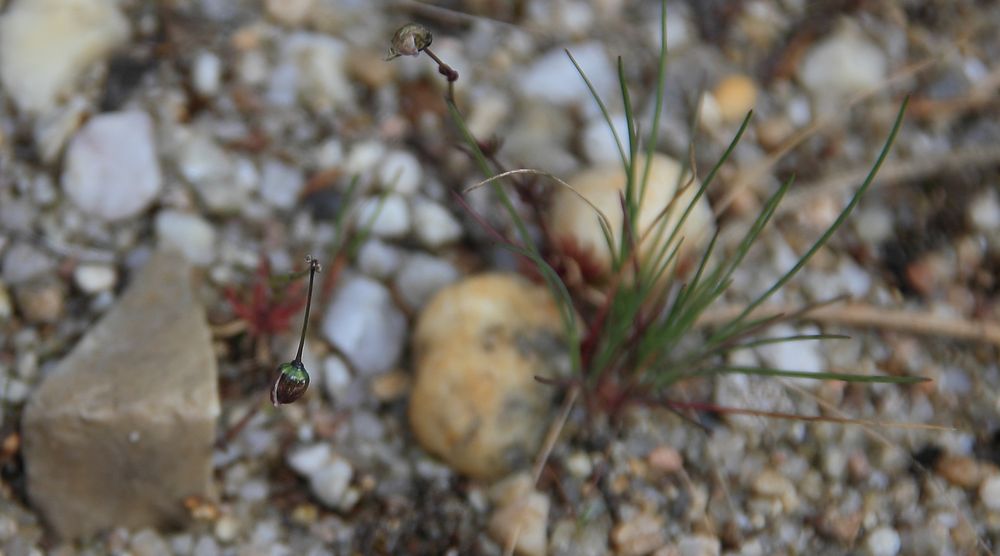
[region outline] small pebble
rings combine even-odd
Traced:
[[[340,349],[358,372],[366,374],[377,374],[393,369],[401,354],[406,337],[406,318],[395,305],[390,292],[380,283],[362,276],[343,277],[339,289],[332,300],[322,324],[322,331],[325,338]]]
[[[52,273],[56,268],[56,261],[52,256],[29,243],[23,242],[12,243],[3,258],[2,278],[7,284],[14,285],[33,280],[43,275]]]
[[[297,473],[304,476],[309,476],[317,472],[321,469],[331,460],[332,454],[332,449],[330,445],[326,443],[319,443],[299,448],[289,453],[287,460],[288,465]]]
[[[144,529],[132,535],[129,544],[129,548],[134,556],[171,556],[172,552],[164,540],[154,531],[150,529]]]
[[[546,555],[547,541],[546,530],[550,505],[550,501],[547,495],[534,490],[530,476],[521,473],[500,482],[490,492],[497,501],[497,507],[490,519],[488,529],[490,536],[501,546],[507,546],[516,533],[515,552],[527,556],[542,556]]]
[[[983,504],[990,510],[994,512],[1000,512],[1000,475],[994,474],[981,483],[979,490],[979,497]]]
[[[774,470],[769,469],[762,472],[755,478],[752,484],[752,488],[755,493],[761,496],[780,499],[785,512],[792,512],[798,505],[798,497],[795,486],[790,480],[780,473]]]
[[[372,140],[355,143],[348,152],[344,165],[345,172],[349,175],[361,175],[370,172],[376,168],[379,162],[385,154],[386,148],[382,142]]]
[[[969,205],[969,219],[973,227],[982,232],[993,232],[1000,229],[1000,196],[995,188],[988,188],[981,194],[976,197]]]
[[[11,3],[0,21],[0,76],[4,90],[21,109],[31,113],[44,113],[56,104],[61,95],[71,90],[77,78],[95,63],[104,58],[129,38],[129,23],[114,0],[29,0]]]
[[[64,312],[65,300],[65,290],[61,282],[54,279],[48,279],[39,281],[22,284],[16,287],[15,294],[19,310],[27,321],[35,323],[54,323],[60,320]]]
[[[299,99],[314,112],[323,114],[354,104],[354,90],[346,72],[344,60],[347,48],[343,41],[328,34],[296,32],[288,36],[282,45],[282,58],[286,67],[291,67],[290,75],[283,77],[279,75],[281,66],[275,70],[271,83],[295,87],[291,94],[293,99]]]
[[[414,253],[406,258],[396,277],[395,288],[404,302],[412,309],[419,309],[440,289],[460,279],[460,272],[448,261],[421,253]]]
[[[70,200],[83,211],[106,220],[119,220],[136,216],[148,208],[160,192],[162,180],[153,135],[153,122],[145,112],[129,111],[101,114],[90,119],[71,141],[67,150],[62,179],[63,188]]]
[[[620,163],[621,159],[618,143],[615,138],[616,134],[624,149],[628,149],[628,133],[627,120],[623,114],[610,117],[614,129],[613,133],[604,117],[594,117],[588,122],[583,134],[582,140],[584,153],[589,161],[593,164],[612,163]]]
[[[554,104],[578,104],[585,108],[596,112],[590,92],[561,47],[539,55],[516,81],[523,95],[543,99]],[[593,85],[599,95],[607,99],[614,91],[617,86],[616,73],[603,44],[595,41],[573,46],[570,50],[574,57]]]
[[[987,471],[986,467],[972,457],[953,455],[946,455],[937,462],[935,469],[945,480],[954,485],[963,488],[969,489],[978,487],[982,482]]]
[[[665,473],[674,473],[683,469],[683,456],[674,448],[667,446],[660,446],[651,451],[648,457],[649,464],[652,468]]]
[[[182,254],[193,264],[201,266],[208,266],[215,259],[216,245],[216,235],[214,229],[207,221],[196,215],[173,210],[164,210],[156,215],[154,226],[158,240],[162,246],[176,249]]]
[[[324,360],[323,367],[323,385],[331,401],[335,402],[339,402],[351,382],[351,376],[349,368],[346,364],[339,356],[331,355]]]
[[[682,537],[678,542],[678,556],[718,556],[721,552],[721,544],[718,538],[705,535],[687,535]]]
[[[315,0],[266,0],[265,7],[268,15],[276,21],[284,25],[291,26],[297,26],[303,23],[308,16],[313,7]]]
[[[117,280],[117,273],[114,267],[98,264],[80,264],[74,270],[73,277],[76,285],[83,293],[92,294],[112,289],[115,285]]]
[[[740,122],[745,118],[750,110],[754,108],[757,97],[757,88],[754,82],[750,77],[740,74],[734,74],[722,79],[713,90],[713,95],[717,103],[721,119],[726,123]]]
[[[424,199],[417,199],[413,201],[412,208],[413,230],[422,245],[430,249],[436,249],[455,242],[460,239],[463,231],[461,225],[452,213],[438,203]]]
[[[273,159],[264,161],[260,183],[260,193],[262,198],[271,205],[281,209],[290,209],[294,207],[305,182],[301,171],[295,168]]]
[[[354,48],[349,55],[347,62],[347,70],[350,76],[373,90],[377,91],[391,85],[395,77],[398,66],[394,64],[385,63],[384,57],[386,53],[376,53],[371,50],[360,48]]]
[[[325,465],[309,476],[310,489],[319,501],[329,508],[344,511],[349,510],[355,501],[352,496],[348,496],[348,488],[355,471],[348,461],[340,457],[334,456]]]
[[[882,526],[877,528],[869,534],[865,540],[865,547],[870,556],[895,556],[899,551],[901,547],[901,541],[899,533],[890,527]]]
[[[611,540],[616,550],[616,554],[623,556],[639,556],[647,554],[663,546],[666,541],[662,519],[643,513],[618,524],[611,530]]]
[[[371,383],[371,389],[372,393],[378,401],[383,403],[390,402],[400,399],[409,392],[411,385],[410,374],[398,371],[393,371],[374,377]]]
[[[177,166],[181,174],[193,187],[200,198],[212,212],[226,213],[240,210],[246,203],[252,190],[255,186],[256,175],[252,172],[242,171],[237,173],[238,165],[229,154],[208,134],[198,130],[183,129],[178,131],[175,140],[178,144],[175,158]]]
[[[239,533],[240,527],[240,522],[234,516],[226,514],[222,516],[215,522],[214,531],[216,538],[225,543],[229,543],[235,540]]]
[[[784,369],[815,373],[822,372],[825,368],[825,363],[818,342],[780,342],[758,347],[756,351],[764,363],[771,368]],[[797,329],[787,324],[779,324],[770,328],[765,335],[771,338],[776,338],[804,334],[816,334],[820,332],[815,326],[809,325],[801,327]],[[816,387],[820,381],[805,379],[794,379],[808,387]]]
[[[82,96],[74,96],[64,105],[59,108],[48,113],[36,122],[34,132],[35,141],[42,159],[47,165],[56,163],[66,143],[84,122],[89,110],[89,103]]]
[[[423,177],[423,173],[420,163],[415,156],[405,151],[392,151],[383,158],[378,168],[378,178],[383,190],[397,193],[406,196],[410,196],[417,192],[420,187]]]
[[[576,451],[569,455],[565,462],[566,469],[572,476],[578,479],[584,479],[590,476],[593,471],[593,465],[590,457],[587,453],[580,451]]]
[[[221,552],[219,547],[214,538],[203,534],[196,542],[191,556],[218,556]]]
[[[398,194],[391,193],[380,197],[374,197],[366,199],[359,204],[357,211],[357,226],[363,229],[367,229],[374,237],[389,238],[402,238],[411,230],[409,206],[404,198]]]
[[[211,52],[203,51],[198,53],[193,63],[192,76],[192,83],[196,92],[206,97],[211,97],[218,93],[221,80],[222,64],[220,58]]]
[[[369,239],[358,249],[357,260],[358,268],[364,273],[374,278],[385,279],[394,275],[404,260],[404,255],[401,249],[377,239]]]
[[[813,45],[802,59],[798,71],[799,78],[806,87],[826,110],[830,110],[839,102],[852,95],[864,92],[877,86],[883,82],[887,73],[887,59],[882,49],[851,23],[843,22],[839,28]]]

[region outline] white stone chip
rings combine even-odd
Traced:
[[[42,114],[50,109],[71,89],[79,75],[126,41],[129,35],[129,24],[115,0],[21,0],[13,3],[0,20],[0,79],[5,90],[22,110]]]
[[[461,224],[451,212],[441,205],[432,201],[418,198],[413,201],[412,208],[413,231],[422,245],[433,250],[455,242],[461,238],[463,230]]]
[[[150,206],[160,192],[162,179],[153,137],[153,122],[146,113],[134,111],[101,114],[94,117],[74,136],[68,147],[62,181],[63,188],[70,200],[83,211],[106,220],[118,220],[136,216]]]
[[[215,257],[216,249],[216,234],[214,229],[207,221],[196,215],[173,210],[165,210],[156,215],[154,226],[158,240],[161,246],[176,249],[182,253],[188,261],[196,265],[205,266],[211,264]]]

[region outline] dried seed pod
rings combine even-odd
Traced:
[[[410,23],[403,26],[396,31],[392,38],[390,46],[386,60],[390,60],[403,55],[415,56],[432,44],[433,37],[430,31],[424,26],[414,23]]]

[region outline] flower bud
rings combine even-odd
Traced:
[[[403,55],[416,56],[423,50],[431,45],[433,37],[430,31],[423,26],[415,23],[410,23],[405,25],[396,31],[392,38],[388,54],[385,60],[390,60]]]
[[[271,402],[276,406],[291,403],[299,399],[307,390],[310,380],[309,376],[304,366],[301,362],[297,360],[280,365],[278,369],[278,374],[271,391]]]

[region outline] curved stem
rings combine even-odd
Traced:
[[[301,364],[302,355],[303,351],[310,311],[311,305],[311,300],[313,289],[315,273],[319,271],[320,266],[317,260],[310,256],[306,258],[310,265],[309,284],[307,294],[307,299],[302,329],[297,352],[294,362]]]

